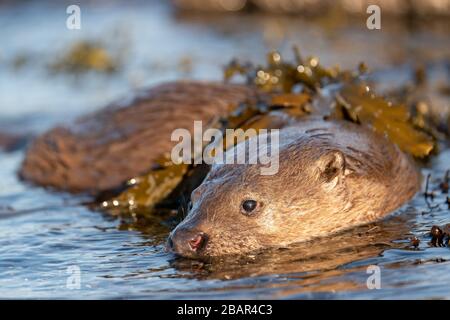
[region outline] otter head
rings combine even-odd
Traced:
[[[192,207],[187,216],[170,234],[168,244],[172,251],[182,256],[193,258],[243,253],[267,247],[278,247],[306,240],[332,232],[346,224],[345,216],[341,214],[348,207],[346,182],[348,173],[344,154],[339,150],[331,148],[324,140],[315,140],[300,134],[296,131],[292,140],[285,134],[279,150],[279,171],[273,175],[261,175],[260,164],[227,164],[213,165],[210,172],[204,181],[191,195]]]

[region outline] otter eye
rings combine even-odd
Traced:
[[[256,208],[258,203],[254,200],[244,200],[241,205],[241,212],[246,215],[250,215]]]

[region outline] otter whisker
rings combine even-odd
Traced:
[[[178,213],[181,217],[181,220],[184,220],[188,213],[192,204],[191,201],[187,201],[187,197],[185,195],[181,195],[180,200],[180,204],[178,208]]]

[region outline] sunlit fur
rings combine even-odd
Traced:
[[[310,119],[280,130],[280,163],[279,172],[272,176],[260,176],[260,165],[214,165],[206,179],[192,194],[192,208],[185,219],[172,233],[172,239],[177,232],[205,232],[209,239],[204,249],[196,253],[185,250],[178,250],[179,254],[189,257],[212,256],[243,253],[262,248],[282,246],[323,236],[382,218],[404,204],[417,192],[421,179],[413,162],[394,145],[385,138],[359,125],[341,121],[329,121]],[[241,213],[240,206],[244,199],[253,199],[261,203],[253,216],[247,216]]]

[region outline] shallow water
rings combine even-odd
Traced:
[[[369,298],[450,298],[450,248],[430,246],[428,233],[432,225],[450,224],[450,210],[444,203],[431,211],[421,194],[389,219],[327,238],[281,250],[271,250],[238,258],[204,263],[176,258],[164,250],[164,243],[170,227],[161,216],[144,222],[130,223],[89,209],[81,204],[85,199],[41,189],[18,180],[16,172],[24,155],[24,149],[9,153],[0,153],[0,298],[189,298]],[[450,47],[445,28],[437,26],[408,31],[402,24],[388,25],[383,33],[368,32],[357,19],[349,26],[343,22],[333,25],[300,21],[292,17],[245,15],[237,17],[232,15],[203,17],[175,13],[167,6],[154,2],[119,4],[114,2],[98,7],[82,4],[82,30],[70,31],[65,28],[65,5],[41,2],[10,6],[0,4],[0,38],[3,42],[0,52],[0,122],[2,130],[36,134],[57,123],[68,121],[79,115],[93,110],[119,97],[129,96],[131,91],[162,81],[180,78],[221,79],[222,66],[235,56],[261,61],[267,49],[277,47],[288,53],[291,43],[297,43],[308,54],[317,54],[325,65],[336,64],[352,67],[362,60],[377,68],[392,64],[437,60],[449,55]],[[92,73],[75,76],[71,74],[52,74],[46,66],[74,42],[81,39],[101,39],[113,48],[118,47],[124,55],[124,65],[117,73],[104,75]],[[444,145],[441,154],[425,166],[423,173],[440,179],[450,167],[450,150]],[[371,264],[381,267],[381,290],[369,290],[366,285],[367,269]],[[67,284],[73,265],[80,269],[81,289],[72,289]],[[404,81],[404,72],[379,74],[379,81]],[[413,235],[422,240],[418,249],[412,249],[409,240]],[[432,205],[445,202],[446,195],[438,193]],[[25,65],[19,66],[13,62],[18,56],[25,57]]]

